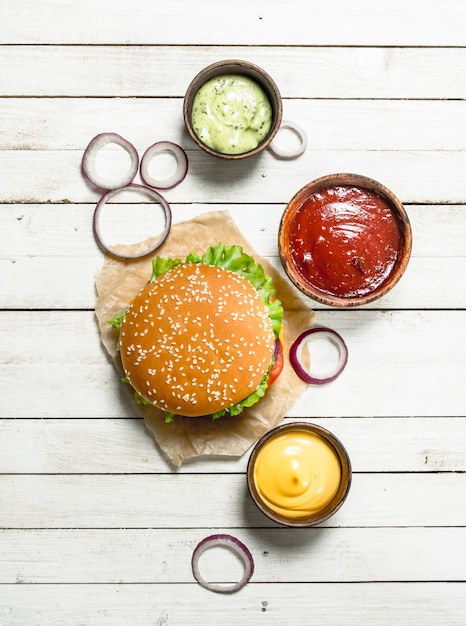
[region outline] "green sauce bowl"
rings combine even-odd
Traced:
[[[197,146],[209,154],[227,160],[237,160],[257,155],[265,149],[273,139],[278,131],[282,120],[282,100],[279,90],[272,78],[261,68],[249,62],[241,60],[225,60],[216,62],[206,67],[195,76],[188,87],[184,98],[183,109],[184,123],[190,136]],[[256,145],[241,152],[224,152],[204,142],[198,135],[193,124],[193,107],[196,96],[201,88],[211,80],[223,76],[238,76],[250,80],[262,89],[270,105],[271,113],[270,127],[267,133]],[[221,129],[217,132],[222,133]]]

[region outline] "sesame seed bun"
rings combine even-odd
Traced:
[[[268,312],[257,291],[249,282],[234,272],[212,265],[187,263],[178,265],[148,284],[136,297],[127,310],[120,329],[120,351],[122,364],[129,382],[138,393],[150,403],[169,413],[193,417],[212,414],[226,409],[243,400],[257,389],[270,367],[274,349],[275,338]]]

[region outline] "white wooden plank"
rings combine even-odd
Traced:
[[[192,553],[198,542],[211,533],[230,532],[247,545],[255,561],[254,583],[275,583],[292,582],[296,585],[308,582],[431,581],[464,582],[464,551],[466,547],[466,530],[462,528],[371,528],[258,529],[208,528],[204,529],[156,529],[6,530],[0,531],[0,544],[3,557],[0,563],[0,582],[5,583],[168,583],[192,582],[191,561]],[[209,578],[227,581],[225,574],[231,567],[231,556],[220,550],[209,561]]]
[[[4,419],[0,421],[0,474],[45,474],[90,473],[94,474],[117,473],[141,474],[173,471],[161,454],[141,418],[129,419]],[[299,418],[308,422],[320,424],[334,433],[351,453],[353,472],[466,472],[466,417],[416,418],[348,418]],[[176,469],[176,473],[202,473],[214,471],[218,474],[245,472],[249,453],[247,453],[238,459],[196,459]]]
[[[103,264],[103,256],[94,239],[92,232],[92,214],[96,205],[10,205],[4,205],[0,214],[0,227],[3,237],[0,258],[2,269],[0,279],[3,308],[22,309],[54,309],[93,308],[95,304],[95,277]],[[464,241],[466,234],[466,210],[459,206],[407,206],[413,229],[413,253],[405,276],[393,291],[381,300],[373,303],[367,308],[466,308],[466,290],[461,290],[449,277],[466,272]],[[257,253],[268,258],[277,269],[285,276],[277,255],[277,234],[283,207],[279,205],[228,205],[228,210],[240,229],[249,239],[254,238]],[[223,205],[201,205],[195,209],[190,205],[172,204],[173,220],[178,222],[208,210],[225,210]],[[155,229],[158,222],[158,211],[146,215],[144,220],[135,217],[135,224],[140,226],[139,239]],[[135,215],[134,206],[128,207],[125,214],[131,218]],[[324,308],[313,301],[307,301],[312,308]],[[424,288],[428,276],[429,289]],[[436,234],[436,238],[431,237],[432,228]],[[43,279],[53,275],[53,281]]]
[[[103,256],[94,239],[92,231],[92,217],[96,204],[75,204],[68,206],[60,204],[14,204],[0,206],[0,228],[2,235],[0,258],[16,262],[25,257],[59,258],[65,262],[69,256],[69,262],[84,262],[88,259],[94,263],[97,271],[102,267]],[[466,256],[464,241],[466,237],[466,208],[461,205],[405,205],[413,230],[413,249],[411,258],[437,258],[439,263],[451,257],[458,261]],[[254,240],[254,247],[258,255],[272,258],[277,256],[277,237],[280,220],[285,207],[281,204],[248,203],[244,204],[202,204],[196,205],[171,203],[174,224],[210,211],[228,211],[240,230],[250,241]],[[148,229],[153,218],[149,215],[140,221],[144,229]],[[130,219],[135,206],[123,205]]]
[[[0,282],[5,294],[2,304],[4,309],[92,309],[95,305],[95,277],[102,264],[98,251],[94,256],[78,258],[50,256],[44,257],[32,255],[0,259],[1,273]],[[466,258],[458,257],[432,257],[412,258],[404,277],[391,293],[365,307],[367,309],[391,308],[398,309],[464,309],[466,305],[466,291],[458,288],[457,284],[448,280],[449,276],[466,275]],[[270,261],[285,279],[286,277],[278,257],[268,257]],[[318,310],[328,308],[316,302],[302,297],[308,307]],[[427,276],[429,288],[424,287]],[[44,278],[53,276],[53,280]],[[21,289],[17,289],[16,285],[21,285]]]
[[[0,600],[0,620],[9,626],[43,626],[45,614],[49,625],[85,626],[126,626],[131,623],[140,626],[197,626],[217,626],[228,616],[228,626],[242,626],[266,621],[268,626],[282,626],[286,624],[305,624],[311,626],[372,626],[376,623],[381,626],[463,626],[466,613],[465,583],[339,583],[274,583],[273,587],[262,583],[254,583],[254,579],[240,593],[229,596],[211,593],[194,584],[103,584],[97,586],[89,584],[72,585],[64,584],[20,584],[2,585]]]
[[[156,5],[147,0],[142,0],[136,9],[121,0],[113,2],[106,0],[96,4],[90,1],[58,3],[48,0],[32,4],[26,0],[18,0],[5,15],[2,31],[2,41],[9,43],[118,43],[171,43],[208,44],[226,43],[271,44],[277,43],[337,45],[353,44],[362,45],[463,45],[464,39],[461,27],[463,5],[460,0],[446,0],[441,4],[433,0],[424,0],[421,11],[417,4],[394,0],[388,4],[373,3],[368,0],[356,0],[349,6],[336,0],[330,0],[325,4],[300,0],[295,0],[285,5],[277,0],[251,3],[247,0],[237,0],[234,12],[224,0],[223,11],[219,7],[223,0],[192,3],[188,0],[159,0]],[[61,28],[51,28],[52,24],[59,24]]]
[[[332,311],[323,310],[318,313],[317,323],[336,329],[345,339],[349,349],[349,363],[343,374],[331,385],[308,388],[288,413],[290,417],[397,416],[464,416],[466,393],[464,385],[465,311],[378,311],[366,310]],[[1,312],[0,337],[0,379],[2,386],[0,397],[0,413],[6,417],[118,417],[137,416],[137,411],[113,366],[106,357],[101,345],[93,312],[6,312]],[[33,389],[34,393],[25,393],[25,389]]]
[[[304,47],[282,46],[272,49],[255,45],[251,47],[231,46],[208,47],[146,46],[52,46],[0,46],[0,93],[4,96],[47,96],[55,98],[63,96],[94,97],[183,97],[192,78],[204,67],[219,60],[234,58],[244,59],[260,65],[272,76],[284,98],[397,98],[456,99],[465,97],[464,74],[466,51],[463,46],[450,48],[380,47],[380,40],[372,47],[313,47],[309,39]],[[17,66],[23,67],[21,73],[16,70]],[[90,103],[90,112],[94,111],[94,106]]]
[[[324,150],[463,150],[466,146],[466,101],[457,99],[447,100],[443,91],[439,100],[377,99],[341,99],[335,100],[318,98],[313,93],[307,100],[302,97],[283,99],[284,117],[300,124],[308,135],[310,152],[315,153]],[[120,133],[137,147],[141,156],[147,147],[157,140],[173,137],[187,148],[194,146],[180,130],[181,99],[144,97],[132,98],[11,98],[0,99],[0,109],[2,116],[2,132],[0,136],[0,148],[4,150],[84,150],[92,137],[103,131],[111,130]],[[294,162],[294,167],[299,169],[302,159]]]
[[[433,312],[406,312],[402,314],[395,311],[373,314],[368,311],[359,324],[354,318],[340,317],[337,313],[321,312],[318,317],[319,322],[336,329],[348,340],[350,359],[346,372],[335,382],[334,387],[322,386],[317,389],[311,388],[301,396],[289,414],[297,417],[304,412],[321,415],[378,415],[380,406],[391,407],[390,415],[463,415],[466,397],[466,389],[463,383],[464,378],[463,355],[466,336],[455,322],[455,316],[462,317],[460,312],[446,312],[437,314]],[[457,411],[452,411],[454,405],[449,400],[457,395]]]
[[[168,202],[215,203],[249,203],[254,202],[286,204],[303,185],[318,177],[337,172],[353,172],[374,178],[388,187],[406,204],[461,204],[466,202],[466,183],[463,174],[466,168],[465,152],[446,150],[442,152],[428,151],[345,150],[341,151],[324,150],[316,152],[309,150],[296,162],[275,159],[269,152],[233,165],[206,154],[199,149],[189,148],[190,172],[183,183],[165,194]],[[3,203],[96,203],[100,195],[87,185],[81,174],[82,151],[0,151],[0,164]],[[178,137],[165,137],[176,142]]]
[[[201,528],[207,526],[240,528],[245,527],[269,527],[275,525],[255,507],[247,492],[245,473],[227,474],[218,479],[210,474],[112,475],[4,475],[0,477],[0,493],[2,504],[0,515],[0,528],[172,528]],[[355,474],[349,495],[342,508],[323,525],[330,527],[433,526],[466,526],[466,477],[464,473],[413,473]],[[215,498],[207,497],[215,483],[217,488]],[[174,521],[174,500],[184,505],[177,507]],[[214,461],[210,471],[216,472]]]
[[[97,263],[96,268],[100,269],[104,258],[96,245],[92,232],[92,220],[95,204],[76,204],[69,206],[58,204],[43,205],[37,204],[1,205],[0,224],[2,239],[1,257],[16,261],[24,257],[69,257],[80,261],[89,257]],[[412,258],[421,257],[453,258],[458,259],[466,256],[464,241],[466,237],[466,208],[460,205],[435,205],[427,206],[405,205],[413,231],[413,245]],[[250,240],[254,239],[254,247],[259,255],[271,258],[277,255],[277,236],[280,220],[284,209],[283,205],[257,203],[231,204],[226,207],[222,204],[200,204],[195,206],[172,203],[173,223],[191,219],[197,215],[210,211],[228,211],[242,233]],[[150,215],[141,220],[144,228],[149,227],[152,219]],[[124,205],[130,216],[134,206]]]

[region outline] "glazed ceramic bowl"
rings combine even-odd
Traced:
[[[255,444],[249,459],[247,469],[247,483],[250,495],[260,511],[273,521],[288,527],[310,527],[324,522],[336,513],[344,503],[350,488],[352,477],[351,463],[347,451],[337,437],[323,427],[306,422],[292,422],[269,431]],[[279,493],[279,499],[273,498]]]
[[[336,307],[352,307],[365,305],[383,296],[393,288],[405,271],[410,257],[412,245],[412,233],[408,216],[399,199],[387,188],[373,179],[358,174],[340,173],[322,177],[310,182],[297,192],[285,208],[279,227],[278,246],[280,258],[285,271],[292,283],[305,295],[323,304]]]
[[[237,160],[256,155],[264,150],[270,143],[278,131],[282,120],[282,102],[279,90],[272,78],[260,67],[252,63],[242,60],[224,60],[213,63],[201,70],[194,78],[188,87],[184,98],[183,111],[184,123],[190,136],[197,146],[211,155],[228,160]],[[263,89],[272,108],[272,117],[270,129],[264,139],[255,148],[237,154],[223,153],[209,146],[200,139],[196,133],[192,122],[193,105],[196,95],[201,87],[211,79],[228,75],[241,75],[253,81]]]

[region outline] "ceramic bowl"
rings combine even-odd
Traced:
[[[255,504],[270,520],[289,527],[308,527],[320,524],[335,514],[343,504],[348,494],[352,478],[352,471],[350,459],[345,448],[336,436],[326,429],[318,425],[305,422],[292,422],[273,429],[264,435],[255,445],[249,459],[247,469],[247,483],[249,492]],[[260,483],[260,473],[255,474],[264,448],[282,437],[303,432],[315,437],[327,448],[333,459],[339,467],[340,475],[336,490],[323,505],[312,512],[299,517],[274,510],[263,494]],[[301,477],[311,477],[310,484],[311,489],[322,489],[326,479],[325,472],[321,465],[319,451],[311,447],[300,458],[294,458],[289,448],[284,451],[272,456],[274,462],[271,470],[267,472],[268,479],[282,488],[287,468],[296,468],[301,464],[304,469]],[[296,481],[295,477],[290,474],[289,481]],[[285,466],[281,461],[285,460]]]
[[[373,179],[358,174],[340,173],[321,177],[309,183],[297,192],[288,204],[281,218],[278,241],[279,255],[286,273],[294,285],[307,296],[323,304],[336,307],[351,307],[365,305],[383,296],[393,288],[405,271],[410,257],[412,245],[412,234],[409,219],[401,202],[389,189]],[[356,201],[351,200],[349,195],[353,191],[361,197]],[[375,203],[383,203],[385,213],[380,213]],[[382,259],[388,249],[391,258]],[[375,246],[379,246],[380,251],[375,252]],[[297,227],[300,221],[298,240]],[[359,213],[365,217],[359,219]]]
[[[197,146],[211,155],[228,160],[237,160],[256,155],[264,150],[274,138],[279,129],[282,119],[282,102],[279,90],[272,78],[260,67],[252,63],[242,60],[224,60],[213,63],[201,70],[194,78],[188,87],[184,98],[183,111],[184,123],[190,136]],[[209,80],[219,76],[237,74],[250,78],[262,87],[271,105],[272,111],[272,120],[270,129],[266,137],[254,149],[238,154],[229,154],[220,152],[210,147],[201,141],[193,128],[192,119],[193,102],[198,90]]]

